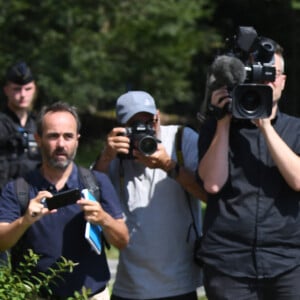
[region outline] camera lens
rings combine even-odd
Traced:
[[[139,140],[138,147],[139,151],[143,153],[145,155],[150,155],[154,153],[157,149],[157,143],[156,139],[151,136],[144,136]]]
[[[233,92],[232,111],[233,116],[240,119],[266,118],[271,115],[273,101],[272,100],[272,91],[271,87],[267,85],[253,84],[241,84],[236,87]]]
[[[241,98],[240,104],[241,108],[249,113],[253,112],[254,111],[259,107],[261,100],[260,95],[254,90],[250,90],[247,94],[246,92],[243,98]]]

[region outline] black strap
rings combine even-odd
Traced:
[[[29,184],[24,177],[20,177],[15,180],[15,187],[17,198],[20,204],[21,211],[21,215],[23,215],[27,209],[29,202]]]
[[[182,151],[182,141],[183,131],[184,127],[183,126],[179,126],[177,132],[176,131],[175,143],[176,151],[177,161],[180,166],[183,166],[184,164],[184,159]]]
[[[92,193],[99,203],[100,201],[100,191],[99,187],[98,182],[92,170],[79,166],[78,169],[80,180],[84,186],[86,188]],[[101,237],[103,242],[107,249],[110,249],[111,246],[110,245],[102,231],[101,233]]]
[[[184,126],[180,126],[177,131],[175,139],[176,153],[177,157],[177,161],[180,167],[184,165],[184,159],[182,151],[182,139]],[[192,222],[191,226],[194,230],[197,238],[200,238],[200,235],[198,229],[196,225],[196,222],[192,207],[191,198],[189,193],[185,190],[184,190],[186,195],[187,201],[188,199],[188,204],[190,212],[192,218]],[[189,235],[188,233],[188,237],[189,239]]]
[[[94,195],[96,199],[100,202],[100,192],[98,183],[96,178],[92,170],[82,167],[79,166],[78,169],[80,180],[85,188],[86,188]]]
[[[220,108],[214,105],[210,104],[208,106],[208,110],[207,114],[210,116],[214,117],[217,120],[219,120],[223,118],[228,114],[227,107],[227,106],[223,108]],[[222,101],[222,98],[221,99]]]

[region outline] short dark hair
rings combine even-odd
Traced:
[[[42,108],[39,113],[36,120],[37,130],[37,134],[42,137],[43,129],[43,120],[45,115],[49,112],[68,112],[73,115],[76,121],[77,125],[77,133],[79,133],[81,126],[80,118],[79,118],[76,107],[69,104],[65,102],[56,102],[46,106],[42,107]]]

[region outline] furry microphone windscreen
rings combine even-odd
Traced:
[[[246,78],[246,73],[245,66],[240,59],[230,56],[226,55],[222,55],[217,57],[212,64],[211,69],[211,74],[209,80],[209,89],[214,90],[219,88],[225,85],[229,87],[232,87],[236,85],[240,84],[244,82]]]

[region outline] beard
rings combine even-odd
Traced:
[[[55,169],[64,170],[74,161],[76,155],[77,149],[73,149],[75,150],[73,152],[69,154],[59,149],[56,149],[53,155],[45,155],[46,158],[49,165],[50,166]],[[65,156],[65,160],[57,159],[55,155],[63,155]]]

